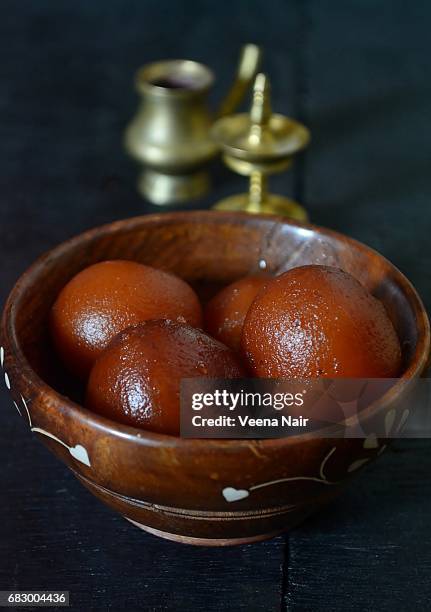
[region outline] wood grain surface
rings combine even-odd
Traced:
[[[208,63],[218,75],[214,99],[220,99],[230,80],[240,41],[256,41],[265,47],[265,67],[272,79],[274,108],[304,120],[312,130],[312,145],[293,172],[273,178],[273,188],[306,202],[312,221],[352,235],[382,252],[410,278],[431,309],[430,199],[431,195],[429,107],[431,103],[430,38],[431,11],[425,3],[299,0],[293,2],[253,0],[226,4],[209,2],[145,1],[74,2],[2,0],[0,7],[0,160],[0,237],[1,271],[0,298],[3,302],[17,276],[42,252],[76,233],[98,224],[155,210],[141,201],[133,188],[137,169],[122,151],[122,132],[138,101],[132,89],[133,72],[140,64],[164,57],[188,57]],[[70,589],[72,610],[384,610],[423,610],[429,608],[431,559],[430,496],[431,446],[429,442],[402,442],[359,476],[354,485],[320,517],[312,520],[286,538],[228,550],[196,549],[163,541],[137,531],[98,502],[32,437],[2,390],[0,400],[0,457],[2,488],[0,508],[0,589]],[[244,180],[215,164],[213,193],[195,207],[207,207],[220,198],[244,189]]]

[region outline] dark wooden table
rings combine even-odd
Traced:
[[[274,108],[304,120],[312,130],[313,144],[292,173],[274,179],[274,187],[307,203],[312,220],[356,237],[382,252],[406,273],[431,307],[431,133],[429,113],[431,102],[431,9],[422,2],[321,0],[224,2],[155,0],[95,2],[56,0],[2,0],[0,7],[0,203],[1,300],[5,298],[15,279],[44,250],[90,226],[152,210],[134,192],[135,167],[122,151],[122,132],[138,101],[132,89],[133,72],[142,63],[165,57],[191,57],[212,65],[218,77],[214,102],[221,98],[233,72],[240,43],[255,40],[265,48],[265,67],[272,79]],[[426,610],[431,608],[431,444],[427,441],[398,442],[390,452],[360,474],[341,499],[289,535],[261,544],[230,549],[199,549],[162,541],[139,531],[95,501],[29,432],[2,391],[0,399],[0,589],[70,589],[73,610],[156,610]],[[198,207],[207,207],[222,196],[244,189],[244,182],[216,164],[214,192]]]

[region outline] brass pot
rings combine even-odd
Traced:
[[[209,176],[205,166],[218,152],[218,147],[210,136],[210,129],[215,118],[208,105],[208,95],[214,80],[214,75],[208,67],[195,61],[177,59],[157,62],[142,67],[136,75],[136,86],[142,100],[136,115],[126,130],[125,145],[128,153],[145,166],[138,180],[138,190],[147,199],[156,204],[163,205],[195,199],[205,194],[209,187]],[[237,77],[217,116],[231,113],[247,90],[256,72],[260,58],[260,50],[254,45],[247,45],[242,52]]]

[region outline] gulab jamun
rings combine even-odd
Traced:
[[[86,268],[72,278],[59,294],[52,308],[50,320],[51,335],[56,349],[63,361],[73,373],[84,378],[89,372],[95,360],[116,334],[130,326],[149,319],[181,319],[193,326],[201,327],[202,321],[202,309],[197,296],[191,287],[183,280],[167,272],[131,261],[116,260],[101,262]]]
[[[246,376],[236,354],[230,349],[200,330],[178,322],[153,320],[131,327],[119,334],[97,360],[90,374],[87,388],[86,405],[91,410],[118,422],[165,434],[178,435],[180,427],[180,383],[183,378],[205,377],[220,378],[237,378]]]
[[[401,353],[399,339],[383,304],[369,293],[354,277],[340,269],[325,266],[309,265],[292,269],[276,278],[256,297],[247,314],[243,329],[242,348],[252,373],[258,377],[311,378],[323,377],[370,378],[397,377],[401,366]]]
[[[270,278],[262,275],[256,275],[242,278],[225,287],[214,296],[207,304],[204,310],[204,319],[205,329],[213,336],[234,350],[239,350],[240,348],[242,330],[245,318],[251,304],[258,293],[269,282]]]

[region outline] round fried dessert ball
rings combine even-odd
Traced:
[[[260,377],[309,378],[318,377],[374,378],[398,376],[401,364],[401,352],[398,337],[382,303],[375,298],[353,277],[340,269],[324,266],[310,265],[292,269],[273,280],[255,300],[249,310],[243,327],[242,346],[252,373]]]
[[[116,260],[98,263],[81,271],[62,289],[52,308],[50,322],[51,333],[56,349],[69,369],[80,377],[85,377],[89,372],[95,360],[116,334],[130,326],[149,319],[180,319],[194,326],[202,326],[202,311],[198,298],[193,290],[186,282],[171,274],[136,262]]]
[[[246,315],[252,302],[261,289],[268,283],[269,278],[262,275],[256,276],[245,277],[225,287],[212,298],[207,304],[204,310],[205,329],[213,336],[234,350],[239,350],[240,346],[242,330]]]
[[[127,329],[118,335],[95,363],[90,375],[87,388],[86,405],[89,409],[118,422],[165,434],[178,435],[180,426],[180,379],[197,377],[230,378],[244,377],[245,373],[234,352],[202,331],[177,322],[152,320]]]

